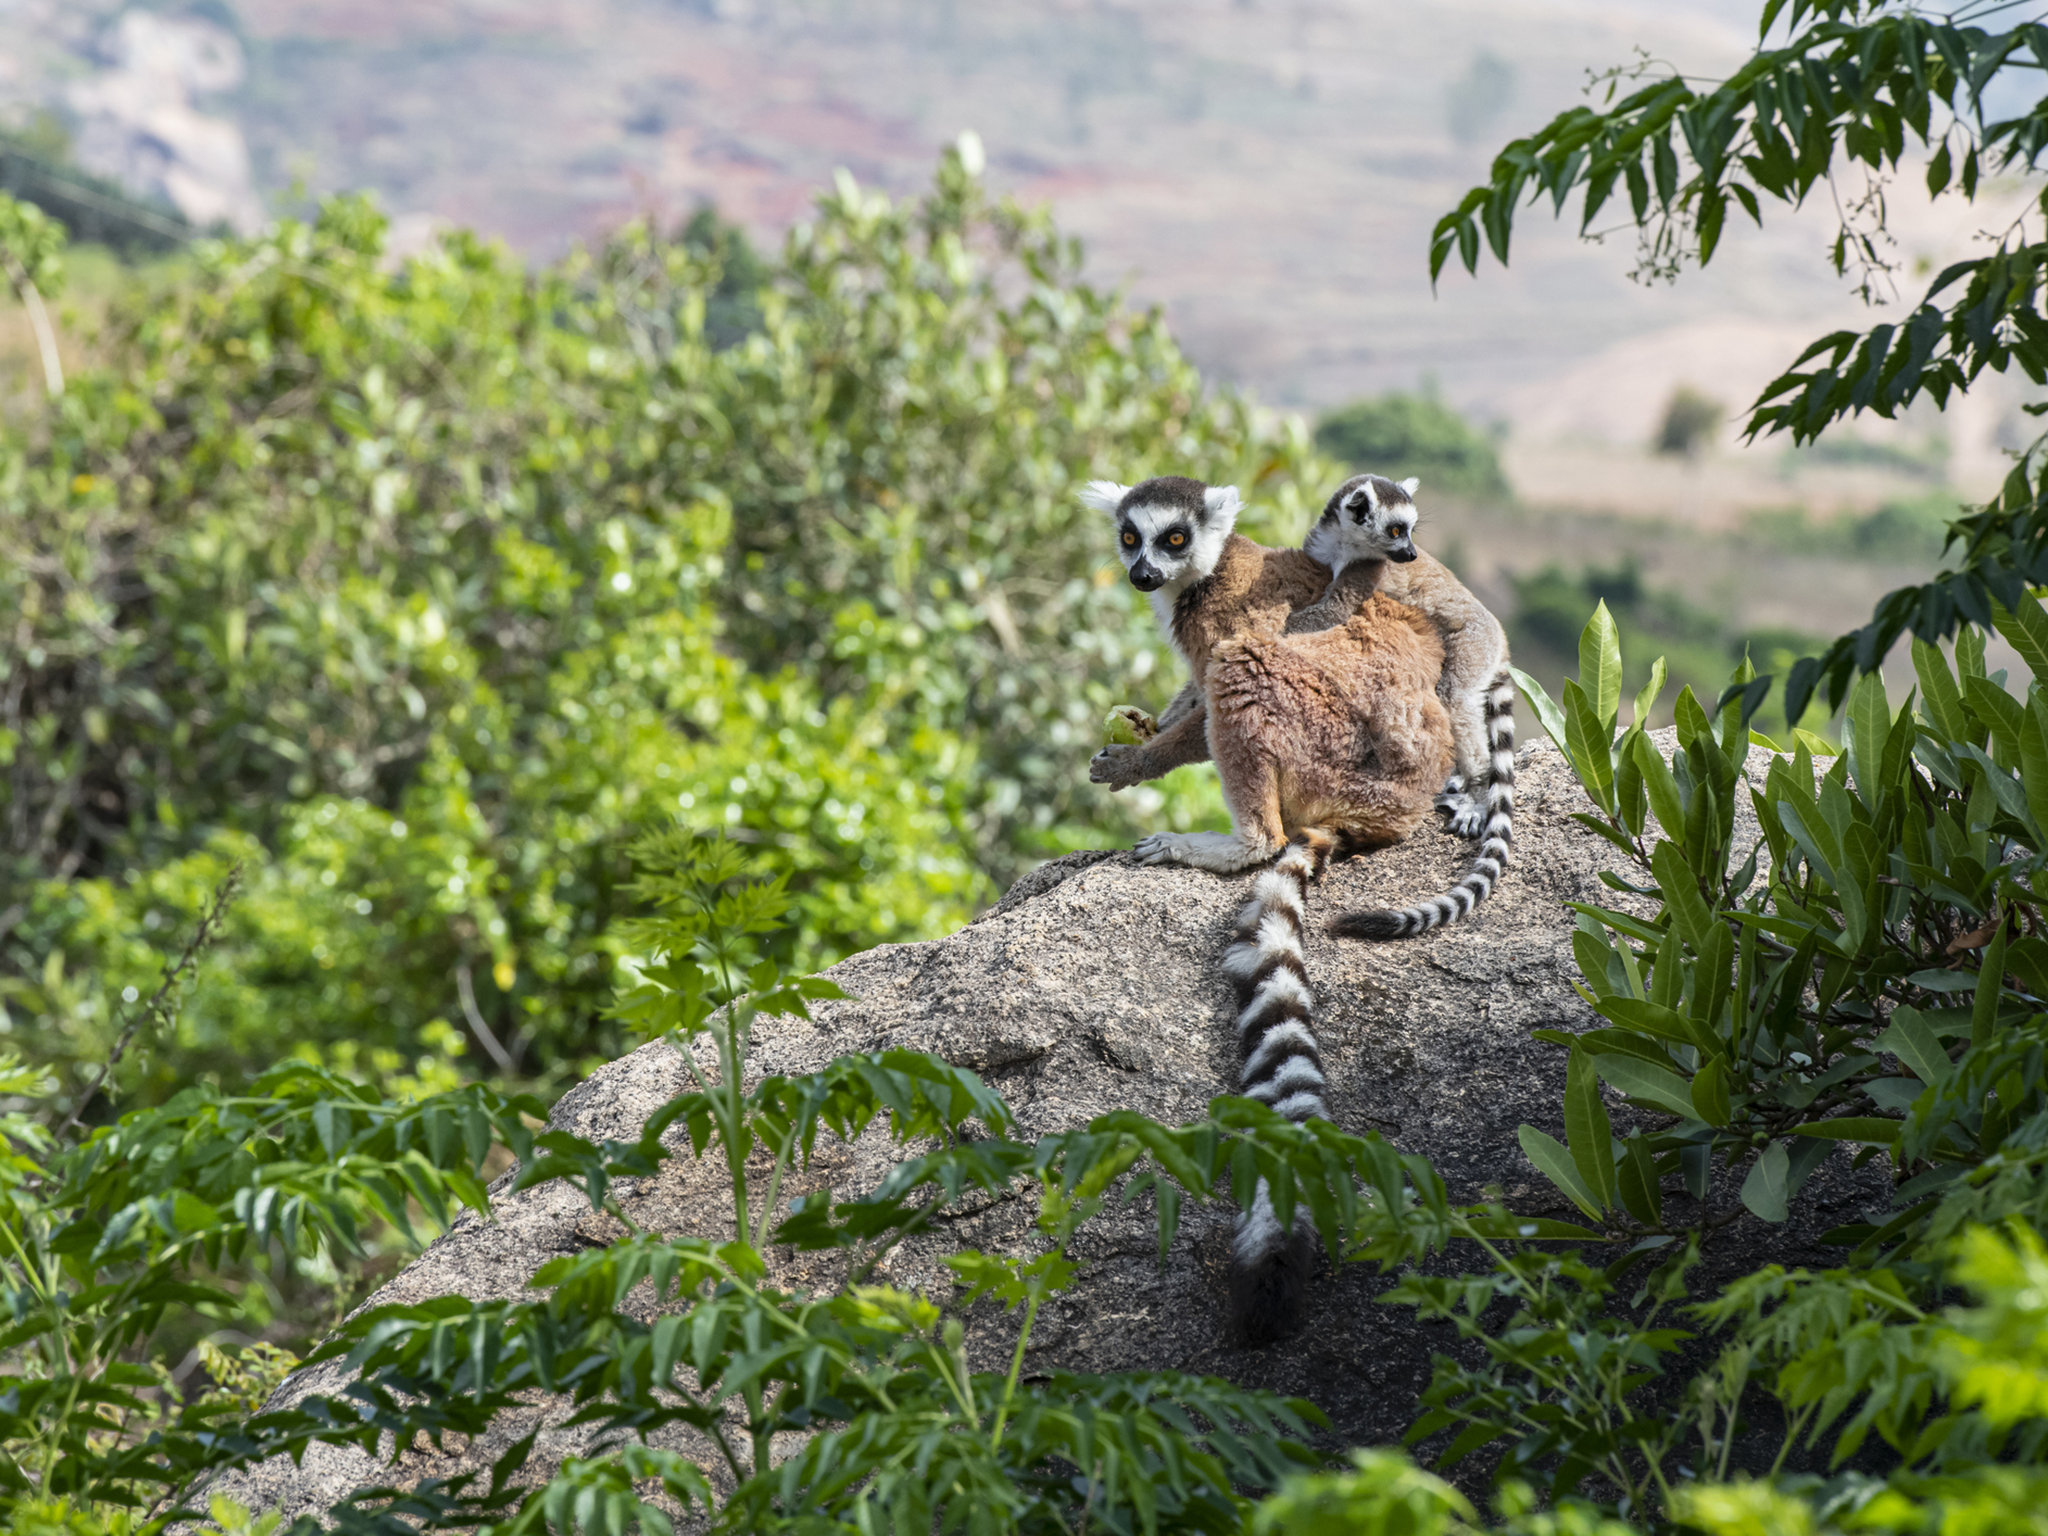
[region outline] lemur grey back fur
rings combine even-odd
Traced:
[[[1361,560],[1388,561],[1380,589],[1427,614],[1444,639],[1445,663],[1438,690],[1451,715],[1458,762],[1436,803],[1450,813],[1452,831],[1481,840],[1479,850],[1464,876],[1444,893],[1412,907],[1346,914],[1331,921],[1332,934],[1371,939],[1406,939],[1462,917],[1487,898],[1501,877],[1511,851],[1514,796],[1514,695],[1505,636],[1497,620],[1447,569],[1413,545],[1418,480],[1398,482],[1367,473],[1349,479],[1331,496],[1303,551],[1333,568],[1333,586],[1348,564]]]

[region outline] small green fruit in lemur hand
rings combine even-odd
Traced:
[[[1151,715],[1134,706],[1120,705],[1110,710],[1104,720],[1105,739],[1108,744],[1138,745],[1151,738],[1157,731],[1156,721]]]

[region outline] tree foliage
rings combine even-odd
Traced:
[[[201,244],[189,282],[115,323],[106,367],[81,378],[31,435],[0,444],[0,1013],[46,1062],[98,1061],[123,1022],[106,1002],[149,981],[152,934],[190,919],[230,864],[245,865],[247,890],[174,1038],[145,1037],[116,1086],[160,1098],[200,1071],[242,1080],[286,1043],[329,1065],[445,1085],[455,1050],[499,1074],[570,1073],[615,1053],[621,1037],[604,1022],[633,829],[670,814],[756,842],[798,902],[782,943],[811,962],[957,927],[1025,862],[1162,820],[1185,826],[1217,803],[1205,780],[1136,801],[1093,792],[1073,765],[1107,706],[1147,686],[1169,692],[1156,625],[1105,563],[1100,524],[1073,500],[1079,479],[1173,468],[1241,482],[1273,519],[1299,518],[1293,476],[1317,466],[1299,439],[1261,434],[1242,401],[1205,391],[1158,321],[1079,281],[1078,250],[1038,216],[990,202],[954,151],[927,196],[897,204],[842,179],[767,272],[702,217],[673,241],[636,226],[592,252],[534,272],[466,234],[397,265],[383,257],[383,219],[351,197],[250,240]]]
[[[1900,172],[1910,146],[1925,150],[1927,192],[1976,201],[2002,179],[2036,171],[2048,140],[2048,96],[2010,117],[1989,116],[1991,82],[2048,66],[2048,33],[2032,20],[2008,26],[2014,6],[1983,0],[1944,15],[1872,0],[1765,0],[1756,54],[1724,82],[1709,84],[1651,66],[1608,73],[1603,106],[1577,106],[1500,152],[1487,180],[1435,225],[1430,261],[1434,278],[1454,256],[1475,273],[1484,247],[1505,263],[1520,206],[1548,199],[1558,214],[1578,195],[1580,232],[1594,234],[1600,214],[1625,195],[1625,226],[1641,231],[1640,272],[1673,277],[1686,263],[1711,261],[1733,208],[1761,224],[1767,202],[1797,207],[1819,186],[1855,173],[1867,177],[1864,193],[1836,197],[1847,210],[1830,255],[1837,272],[1859,269],[1867,296],[1887,270],[1882,244],[1884,177]],[[1798,444],[1865,410],[1890,419],[1925,395],[1943,406],[1989,369],[2048,384],[2048,322],[2039,309],[2048,201],[2035,200],[1979,254],[1937,273],[1905,320],[1821,337],[1766,389],[1749,411],[1749,435],[1788,432]],[[2015,609],[2025,588],[2048,579],[2048,496],[2036,451],[2017,462],[1996,501],[1951,526],[1949,568],[1927,583],[1889,593],[1863,628],[1793,668],[1786,685],[1794,718],[1819,687],[1838,708],[1857,676],[1874,669],[1904,632],[1930,644],[1953,636],[1961,624],[1991,627],[1994,605]]]

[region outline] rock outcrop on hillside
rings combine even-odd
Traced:
[[[929,1051],[976,1070],[1008,1097],[1026,1137],[1075,1126],[1111,1109],[1134,1108],[1171,1123],[1194,1118],[1236,1079],[1229,997],[1216,963],[1251,878],[1137,867],[1126,853],[1073,854],[1028,875],[992,911],[949,938],[862,953],[828,972],[856,1000],[824,1006],[814,1024],[778,1019],[758,1026],[752,1070],[801,1074],[840,1053],[899,1047]],[[1545,743],[1524,751],[1515,868],[1476,917],[1415,942],[1375,946],[1309,937],[1333,1116],[1431,1158],[1460,1200],[1498,1183],[1518,1210],[1569,1212],[1519,1152],[1515,1128],[1526,1120],[1560,1135],[1565,1052],[1529,1038],[1536,1027],[1586,1028],[1595,1017],[1574,991],[1568,900],[1613,900],[1596,878],[1611,852],[1568,818],[1583,797],[1558,753]],[[1229,1208],[1190,1205],[1171,1262],[1158,1265],[1149,1213],[1114,1214],[1084,1232],[1076,1250],[1089,1264],[1077,1288],[1040,1319],[1034,1360],[1096,1371],[1159,1367],[1211,1374],[1315,1399],[1345,1444],[1398,1442],[1448,1331],[1416,1325],[1409,1310],[1373,1305],[1390,1282],[1358,1264],[1324,1276],[1313,1289],[1307,1327],[1291,1342],[1253,1353],[1223,1340]],[[611,1237],[613,1226],[564,1186],[549,1186],[503,1201],[491,1223],[466,1216],[372,1300],[411,1303],[444,1293],[511,1298],[546,1259]],[[1746,1217],[1721,1237],[1722,1265],[1826,1261],[1813,1237],[1885,1198],[1880,1174],[1852,1175],[1839,1155],[1817,1173],[1786,1227],[1768,1228]],[[687,1084],[677,1053],[660,1042],[603,1068],[559,1101],[556,1122],[587,1137],[634,1137],[650,1113]],[[1311,918],[1346,907],[1392,905],[1441,888],[1459,874],[1471,846],[1427,829],[1404,846],[1335,866],[1310,899]],[[292,1516],[394,1475],[355,1452],[316,1447],[300,1469],[281,1463],[223,1483],[219,1491]],[[680,1157],[622,1197],[637,1221],[655,1230],[720,1234],[731,1210],[717,1173]],[[899,1251],[887,1279],[944,1290],[940,1254],[960,1246],[1021,1250],[1032,1241],[1027,1209],[1012,1201],[951,1223],[946,1235]],[[825,1154],[791,1194],[828,1184],[841,1193],[873,1186],[889,1164],[886,1145],[874,1138]],[[406,1459],[400,1481],[482,1465],[534,1425],[531,1416],[457,1453]],[[283,1398],[340,1385],[331,1368],[295,1378]],[[575,1445],[543,1433],[537,1459],[557,1460]],[[801,1262],[783,1257],[779,1283],[804,1284]],[[1000,1349],[1002,1323],[991,1320],[981,1347]]]

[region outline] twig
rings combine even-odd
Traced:
[[[179,958],[163,965],[161,985],[150,999],[132,1014],[93,1083],[79,1095],[70,1114],[54,1133],[60,1139],[76,1126],[87,1106],[109,1080],[133,1040],[145,1016],[153,1015],[166,1022],[171,1016],[165,1002],[172,989],[212,941],[236,893],[243,869],[238,861],[220,883]]]
[[[477,1038],[505,1075],[512,1076],[515,1072],[515,1063],[481,1014],[476,1002],[470,967],[465,961],[458,964],[455,975],[461,1005],[466,1018]]]
[[[46,394],[53,399],[64,392],[65,384],[54,333],[39,291],[26,270],[9,252],[0,249],[0,262],[27,311],[40,353],[44,374]]]

